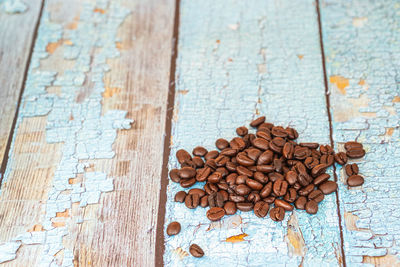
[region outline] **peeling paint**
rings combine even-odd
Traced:
[[[6,13],[13,14],[23,13],[27,11],[28,9],[28,7],[23,1],[19,0],[0,0],[0,8],[2,8]]]
[[[345,95],[346,93],[346,92],[345,88],[349,86],[349,79],[346,78],[338,75],[333,75],[335,76],[331,76],[329,80],[331,84],[332,83],[335,84],[337,88],[340,92],[341,94]]]
[[[289,252],[290,254],[294,254],[303,257],[305,256],[307,250],[301,229],[300,229],[297,216],[295,212],[293,212],[289,219],[287,223],[287,234],[285,238],[285,240],[288,246]]]
[[[244,238],[248,236],[246,233],[241,234],[232,236],[231,236],[225,239],[225,242],[236,243],[246,241]]]

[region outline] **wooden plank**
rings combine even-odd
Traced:
[[[11,133],[21,91],[25,77],[25,72],[29,58],[37,23],[39,19],[42,4],[42,0],[29,1],[28,6],[15,1],[14,5],[11,1],[5,1],[0,6],[0,37],[0,82],[1,86],[0,95],[0,115],[0,166],[2,166],[4,156],[5,158],[7,144]],[[0,180],[3,173],[3,167],[0,171]]]
[[[32,266],[53,264],[88,266],[154,266],[154,257],[159,189],[162,164],[163,136],[165,125],[168,91],[174,9],[174,1],[140,1],[48,0],[45,6],[37,37],[11,149],[12,153],[9,160],[0,198],[0,245],[3,241],[0,260],[6,255],[16,259],[4,265],[10,266]],[[135,122],[128,131],[133,118]]]
[[[233,138],[237,126],[246,125],[254,118],[264,113],[269,121],[277,124],[294,126],[300,132],[300,141],[313,141],[330,144],[329,122],[327,112],[321,56],[317,14],[314,1],[206,1],[183,1],[181,6],[177,66],[177,82],[169,164],[170,169],[179,167],[174,154],[181,148],[191,151],[197,144],[213,150],[216,138]],[[224,218],[221,224],[211,224],[205,215],[206,209],[189,210],[183,204],[173,202],[175,192],[182,190],[179,184],[169,183],[167,190],[167,201],[165,227],[172,221],[179,221],[182,226],[181,234],[171,237],[165,236],[164,265],[169,266],[196,266],[200,264],[216,267],[222,263],[227,266],[334,266],[342,264],[340,232],[335,194],[329,195],[320,206],[318,216],[311,216],[302,211],[296,211],[286,217],[283,222],[276,223],[268,218],[260,219],[252,213],[244,213]],[[205,250],[205,257],[197,259],[187,254],[191,243],[198,243]],[[247,233],[246,242],[232,243],[224,242],[227,237]]]
[[[324,0],[321,4],[321,13],[327,74],[329,85],[331,108],[333,116],[333,130],[336,146],[343,149],[342,144],[347,140],[356,139],[364,144],[367,154],[362,160],[358,160],[361,174],[366,178],[363,186],[347,190],[343,170],[338,169],[337,174],[340,179],[340,202],[345,220],[343,224],[346,262],[350,266],[357,266],[367,262],[379,266],[400,266],[400,224],[398,207],[400,188],[400,167],[397,162],[400,154],[399,130],[400,122],[400,103],[398,71],[400,67],[400,45],[399,18],[400,6],[398,1],[387,0],[383,1],[338,1]]]

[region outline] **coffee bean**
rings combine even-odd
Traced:
[[[288,134],[284,128],[280,126],[274,126],[271,130],[271,132],[274,136],[283,138],[287,137]]]
[[[241,151],[242,150],[246,147],[246,143],[245,142],[243,139],[239,137],[237,137],[233,138],[230,142],[230,147],[233,149]]]
[[[316,158],[309,156],[311,157],[307,157],[304,161],[304,165],[309,169],[312,169],[319,164],[320,164],[319,160]],[[321,163],[323,163],[322,161]]]
[[[278,196],[284,196],[286,194],[288,186],[288,183],[284,180],[276,180],[273,185],[273,192]]]
[[[211,168],[207,166],[207,167],[202,168],[197,170],[196,175],[196,180],[200,182],[202,182],[206,180],[211,173]]]
[[[202,157],[206,155],[208,151],[204,147],[198,146],[194,148],[192,152],[193,155]]]
[[[221,174],[224,179],[229,173],[229,171],[224,167],[220,167],[216,169],[215,172],[217,172]]]
[[[229,143],[226,139],[220,138],[221,139],[217,139],[215,143],[216,147],[220,150],[222,150],[228,147],[229,147]]]
[[[175,222],[171,222],[167,227],[167,231],[166,229],[168,235],[171,236],[176,235],[180,232],[181,228],[181,226],[179,222],[173,221]]]
[[[238,177],[237,175],[236,182],[237,185],[244,184],[246,183],[246,180],[248,177],[244,175],[239,175]]]
[[[305,206],[307,202],[307,198],[303,196],[300,196],[295,202],[295,206],[297,209],[304,210],[305,208]]]
[[[271,131],[274,126],[273,124],[268,122],[265,122],[261,124],[257,127],[257,130]]]
[[[232,162],[227,162],[225,166],[228,171],[232,172],[236,172],[236,170],[237,164],[236,164]]]
[[[310,214],[316,214],[318,210],[318,204],[317,202],[313,200],[310,200],[306,203],[305,208],[306,212]]]
[[[244,135],[248,134],[248,129],[244,126],[240,126],[242,127],[238,127],[236,130],[236,133],[240,136],[246,136]]]
[[[208,159],[207,161],[206,159],[205,166],[206,166],[212,169],[213,170],[215,170],[217,167],[217,163],[216,165],[215,159]]]
[[[273,221],[282,221],[284,218],[285,214],[285,210],[281,207],[275,207],[270,210],[270,216]]]
[[[237,195],[230,194],[229,196],[229,200],[234,202],[236,203],[240,202],[244,202],[245,201],[245,197]]]
[[[181,164],[187,161],[191,160],[191,156],[186,150],[182,149],[181,149],[176,152],[176,156],[179,163]]]
[[[358,149],[362,149],[363,147],[363,145],[361,143],[353,141],[348,141],[350,142],[346,142],[344,146],[346,150]]]
[[[309,184],[308,186],[304,187],[299,190],[298,189],[298,194],[301,196],[306,196],[313,191],[315,186],[313,185],[315,184]]]
[[[235,202],[229,201],[227,201],[226,203],[225,201],[224,208],[226,215],[231,215],[235,214],[237,210]]]
[[[355,163],[351,164],[347,164],[345,167],[345,171],[348,176],[357,175],[359,173],[359,169],[357,164]]]
[[[284,200],[290,203],[292,203],[296,200],[297,196],[297,191],[293,188],[289,188],[287,192],[284,197]]]
[[[192,161],[194,160],[189,160],[185,161],[185,162],[181,164],[181,167],[189,167],[196,168],[196,164]]]
[[[364,178],[362,176],[358,175],[352,175],[347,178],[347,185],[352,187],[361,186],[364,182]]]
[[[347,150],[346,155],[350,158],[360,158],[364,156],[366,152],[365,151],[364,149],[360,148],[353,148],[355,149]]]
[[[219,207],[213,207],[209,209],[206,214],[208,219],[212,221],[217,221],[221,219],[225,214],[225,210],[223,208]]]
[[[196,183],[196,179],[194,178],[190,178],[186,179],[181,179],[180,181],[180,185],[184,188],[188,188],[192,186]]]
[[[201,248],[201,247],[196,244],[193,244],[189,247],[189,251],[191,255],[197,258],[200,258],[204,256],[204,252]]]
[[[192,158],[192,162],[194,163],[196,168],[200,168],[204,167],[204,163],[203,159],[198,156],[196,156]]]
[[[241,185],[238,185],[236,189],[236,193],[239,195],[244,196],[248,195],[251,191],[251,190],[248,186],[244,184],[239,184]]]
[[[246,153],[248,158],[249,158],[255,162],[253,163],[254,165],[256,160],[257,162],[257,160],[262,153],[262,151],[256,148],[249,148],[245,150]]]
[[[263,117],[260,117],[252,121],[250,124],[251,127],[256,127],[263,123],[264,123],[265,119],[265,116],[261,116]]]
[[[330,175],[325,173],[323,174],[322,174],[315,178],[313,182],[315,186],[316,184],[317,186],[328,180],[329,180],[330,176]]]
[[[179,171],[178,169],[172,169],[169,173],[170,178],[173,182],[178,183],[180,182]]]
[[[320,163],[323,164],[325,164],[327,166],[332,166],[334,163],[335,162],[334,155],[330,154],[328,155],[322,155],[320,159]]]
[[[229,200],[229,195],[227,191],[222,189],[221,190],[217,192],[221,195],[222,195],[223,200],[224,202]]]
[[[219,154],[219,152],[215,150],[214,150],[207,152],[207,153],[204,157],[206,161],[208,160],[217,158]]]
[[[255,164],[255,161],[250,158],[244,153],[238,153],[236,157],[237,162],[241,165],[246,167],[251,166]]]
[[[251,211],[253,209],[254,205],[253,203],[243,202],[238,202],[237,204],[236,202],[236,207],[241,211],[246,212]]]
[[[280,199],[276,199],[274,203],[275,205],[275,207],[282,207],[284,210],[288,211],[292,211],[294,208],[295,207],[289,204],[289,203],[284,200]]]
[[[287,132],[288,136],[289,139],[293,140],[298,138],[298,136],[299,136],[297,131],[293,128],[288,127],[284,130]]]
[[[213,193],[213,192],[217,192],[218,191],[218,187],[214,184],[210,183],[206,183],[204,186],[204,188],[205,192],[209,195]]]
[[[219,167],[225,166],[226,163],[229,162],[230,159],[227,157],[223,155],[219,155],[215,160],[215,162],[218,168]]]
[[[332,181],[327,181],[323,183],[319,186],[319,189],[326,195],[331,193],[335,191],[336,191],[338,186],[337,186],[336,182]]]
[[[257,171],[264,173],[270,173],[274,171],[275,169],[276,168],[272,165],[257,165]]]
[[[318,190],[315,190],[308,194],[308,198],[309,200],[313,200],[317,202],[317,203],[321,202],[324,198],[324,194],[321,192],[323,191],[321,191],[317,189]]]
[[[269,142],[263,138],[255,138],[252,143],[254,147],[255,147],[261,150],[267,150],[269,147]]]
[[[178,202],[183,203],[185,199],[186,195],[186,192],[184,191],[180,191],[176,193],[174,199],[175,202]]]
[[[194,209],[197,208],[200,203],[200,199],[199,195],[195,194],[191,194],[191,195],[188,194],[185,198],[185,203],[186,207],[190,209]]]
[[[283,148],[285,144],[285,140],[283,138],[279,137],[274,137],[270,144],[270,146],[269,144],[271,150],[276,153],[281,154],[283,152]]]
[[[342,165],[346,164],[348,159],[346,153],[342,152],[338,152],[340,153],[336,153],[334,157],[336,162],[341,165]]]
[[[257,161],[257,165],[266,165],[272,163],[273,159],[273,152],[270,150],[266,150],[259,156]]]
[[[268,176],[270,181],[274,182],[278,180],[284,180],[284,176],[281,174],[277,172],[271,172],[273,173],[269,173]]]
[[[284,177],[286,181],[287,181],[289,185],[292,185],[296,183],[297,181],[297,173],[294,171],[290,171],[286,173],[285,177]]]
[[[320,164],[316,166],[312,169],[311,173],[312,177],[316,177],[324,173],[325,173],[327,167],[328,166],[324,164]]]
[[[265,197],[267,198],[262,199],[263,201],[270,205],[273,204],[276,198],[277,197],[275,197],[271,195],[272,196]]]
[[[263,187],[263,185],[257,181],[249,178],[247,178],[246,181],[246,185],[252,189],[252,190],[256,190],[258,191],[262,189]]]
[[[268,214],[269,208],[269,204],[263,201],[259,201],[255,203],[254,208],[254,213],[257,217],[262,218],[263,218]]]
[[[208,195],[203,196],[200,200],[200,206],[204,208],[208,206]]]
[[[237,166],[237,168],[236,169],[238,174],[241,175],[245,175],[249,177],[252,177],[253,176],[253,172],[251,171],[247,168],[243,166]]]
[[[268,182],[268,177],[261,172],[256,171],[253,175],[254,179],[260,183],[264,184]]]
[[[311,149],[311,156],[319,160],[322,155],[319,151],[315,149]]]
[[[283,148],[282,153],[285,158],[288,159],[292,159],[294,155],[294,145],[288,142],[283,146]]]
[[[178,174],[182,179],[186,179],[191,178],[196,176],[196,170],[194,168],[190,167],[185,167],[181,168],[178,172]]]
[[[246,148],[250,146],[252,143],[252,141],[257,137],[253,134],[247,134],[243,136],[243,141],[245,142]]]
[[[216,207],[223,207],[224,205],[224,195],[219,192],[214,192],[208,196],[208,203],[211,208]]]
[[[306,172],[302,173],[299,173],[297,179],[298,183],[302,186],[304,187],[308,185],[312,182],[312,179],[310,175]]]
[[[195,194],[199,195],[200,198],[204,196],[206,194],[205,191],[199,188],[192,188],[194,189],[190,189],[188,193],[189,194]]]
[[[334,152],[331,146],[329,145],[322,145],[321,144],[320,149],[321,154],[333,154]]]
[[[212,174],[208,176],[208,182],[213,183],[219,183],[221,181],[222,177],[221,173],[217,172],[216,172],[212,173]]]
[[[256,137],[262,138],[268,141],[271,141],[272,139],[272,137],[269,131],[269,130],[262,129],[256,132]]]
[[[318,143],[300,143],[299,145],[303,147],[306,147],[312,149],[316,149],[320,146],[319,145]]]
[[[255,203],[261,200],[261,198],[260,194],[256,191],[252,191],[252,193],[251,191],[247,198],[248,201],[251,202]]]
[[[311,153],[310,149],[306,147],[296,146],[294,149],[294,158],[298,159],[299,160],[303,160],[307,157],[311,155]]]

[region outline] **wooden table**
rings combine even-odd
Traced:
[[[217,266],[400,266],[400,116],[399,70],[400,66],[400,3],[395,0],[370,1],[356,0],[253,0],[249,1],[227,0],[145,0],[38,0],[22,1],[0,0],[0,112],[0,160],[1,164],[0,223],[0,261],[5,266],[194,266],[200,265]],[[338,192],[325,198],[315,217],[298,210],[288,214],[281,223],[255,217],[253,213],[239,213],[211,225],[205,216],[205,209],[189,210],[172,199],[179,186],[168,182],[168,170],[177,166],[175,152],[181,148],[191,151],[197,144],[213,150],[215,138],[233,138],[237,126],[246,125],[258,115],[265,115],[271,123],[294,126],[300,133],[300,141],[315,141],[334,145],[336,149],[343,150],[343,142],[356,139],[364,144],[368,155],[358,163],[366,181],[362,187],[350,189],[344,184],[345,175],[339,165],[330,173],[339,184]],[[173,237],[165,236],[165,225],[174,220],[182,222],[182,233]],[[204,248],[206,256],[198,260],[188,254],[188,247],[193,241]]]

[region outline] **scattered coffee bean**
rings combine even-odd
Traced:
[[[248,131],[248,129],[244,126],[240,126],[242,127],[238,127],[236,130],[236,132],[239,136],[243,136],[247,135]]]
[[[240,202],[236,203],[237,210],[238,209],[245,212],[251,211],[253,209],[254,205],[253,203],[243,202]]]
[[[330,176],[330,175],[325,173],[323,174],[322,174],[315,178],[313,182],[315,186],[316,184],[317,186],[328,180],[329,180]]]
[[[204,256],[204,252],[201,247],[196,244],[192,244],[189,248],[189,251],[191,255],[195,257],[200,258]]]
[[[341,165],[342,165],[346,164],[348,159],[346,153],[342,152],[338,152],[340,153],[336,153],[334,157],[336,162]]]
[[[256,216],[261,218],[265,217],[268,213],[269,209],[269,204],[263,201],[259,201],[255,203],[254,208],[254,212]]]
[[[358,175],[352,175],[347,178],[347,185],[353,187],[357,186],[361,186],[364,182],[364,178],[362,176]]]
[[[250,124],[251,127],[256,127],[263,123],[264,123],[265,119],[265,116],[261,116],[263,117],[260,117],[252,121]]]
[[[308,198],[309,200],[313,200],[317,202],[317,203],[321,202],[324,198],[324,193],[323,195],[322,191],[317,189],[318,190],[315,190],[308,194]]]
[[[202,157],[206,155],[208,151],[204,147],[198,146],[197,147],[193,149],[192,153],[194,156],[198,156]]]
[[[200,203],[200,199],[199,195],[195,194],[191,194],[193,195],[187,195],[185,198],[185,203],[186,207],[190,209],[194,209],[197,208]]]
[[[186,162],[187,161],[191,160],[191,156],[190,155],[186,150],[182,149],[181,149],[176,152],[176,156],[179,163],[182,164]]]
[[[316,214],[318,210],[318,204],[317,202],[313,200],[310,200],[306,203],[305,208],[306,212],[310,214]]]
[[[326,195],[331,193],[337,190],[337,186],[338,187],[336,182],[332,181],[327,181],[323,183],[319,186],[319,189]]]
[[[359,169],[357,164],[355,163],[351,164],[347,164],[345,167],[345,171],[348,176],[357,175],[359,173]]]
[[[360,148],[361,149],[356,148],[355,149],[347,150],[346,155],[350,158],[355,158],[355,159],[363,157],[365,154],[366,153],[364,149]]]
[[[185,179],[191,178],[196,176],[196,170],[194,168],[190,167],[185,167],[181,168],[178,172],[178,174],[180,178]]]
[[[183,203],[185,201],[186,193],[185,191],[180,191],[178,192],[177,192],[174,198],[175,202],[178,202]]]
[[[204,208],[208,206],[208,195],[203,196],[200,200],[200,206]]]
[[[178,169],[172,169],[169,173],[170,178],[173,182],[178,183],[180,182],[179,171]]]
[[[304,210],[305,208],[305,206],[307,202],[307,198],[303,196],[300,196],[295,202],[295,206],[297,209]]]
[[[208,210],[206,214],[208,219],[212,221],[217,221],[221,219],[225,214],[225,210],[223,208],[219,207],[213,207]]]
[[[166,231],[169,236],[176,235],[180,232],[181,228],[181,227],[180,223],[175,221],[176,222],[171,222],[168,226]]]
[[[295,208],[294,207],[284,200],[280,199],[276,199],[275,202],[274,201],[276,207],[281,207],[285,210],[287,211],[291,211]]]
[[[220,138],[221,139],[217,139],[215,145],[216,143],[216,147],[220,150],[222,150],[229,147],[229,143],[226,139]]]
[[[282,221],[284,218],[285,214],[285,210],[281,207],[275,207],[270,210],[270,216],[272,220],[277,221]]]
[[[346,142],[344,146],[346,150],[358,149],[362,149],[363,147],[364,146],[360,143],[353,141],[348,141],[350,142]]]
[[[224,205],[224,208],[226,215],[231,215],[235,214],[237,210],[235,202],[231,201],[227,201]]]

